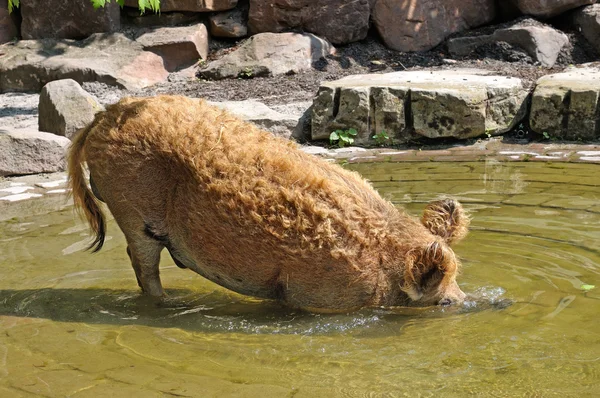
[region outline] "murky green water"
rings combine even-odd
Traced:
[[[465,264],[459,282],[463,290],[484,296],[483,302],[460,309],[371,309],[348,315],[316,315],[293,312],[275,304],[244,297],[225,290],[188,271],[178,269],[165,255],[161,275],[171,298],[159,308],[140,296],[125,250],[124,240],[113,221],[109,226],[110,239],[98,255],[80,251],[87,241],[86,229],[70,210],[0,223],[0,396],[150,397],[161,396],[220,397],[292,397],[463,396],[592,397],[600,394],[600,168],[590,164],[490,163],[429,163],[373,164],[352,166],[373,181],[382,194],[417,215],[428,201],[446,193],[458,197],[473,215],[472,233],[455,249]],[[581,284],[592,284],[598,287],[584,294]],[[496,304],[507,298],[515,302],[511,307]]]

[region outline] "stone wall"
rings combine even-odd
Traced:
[[[140,17],[136,0],[125,0],[126,7],[120,11],[115,1],[107,4],[104,9],[94,10],[90,0],[21,0],[21,5],[17,12],[23,20],[20,30],[14,18],[7,17],[7,0],[0,0],[0,43],[13,40],[15,36],[25,39],[54,38],[80,39],[95,33],[119,31],[122,22],[134,20],[138,23],[165,26],[188,22],[192,19],[210,19],[210,33],[216,37],[243,37],[247,35],[266,32],[301,31],[312,33],[338,45],[345,44],[364,39],[370,29],[376,31],[387,46],[397,51],[418,51],[431,49],[442,42],[452,34],[506,18],[515,18],[521,15],[529,15],[541,19],[560,16],[583,6],[593,4],[596,0],[361,0],[350,2],[339,0],[276,0],[267,2],[259,0],[161,0],[161,12],[158,16],[149,12]]]

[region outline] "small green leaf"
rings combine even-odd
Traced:
[[[123,8],[125,5],[125,0],[116,0],[120,7]]]
[[[331,133],[329,139],[330,137],[330,141],[336,141],[340,139],[340,137],[337,131],[335,131]]]
[[[101,8],[105,6],[106,0],[91,0],[93,8],[96,9],[97,9]],[[109,1],[111,0],[107,0]]]
[[[585,292],[593,290],[595,287],[595,285],[583,284],[579,288]]]
[[[351,128],[347,131],[348,133],[348,135],[356,136],[358,133],[356,129]]]

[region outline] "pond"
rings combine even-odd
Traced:
[[[483,298],[459,308],[369,309],[342,315],[316,315],[289,310],[271,302],[241,296],[218,287],[190,271],[179,270],[165,254],[161,263],[162,279],[170,298],[159,306],[140,296],[125,250],[125,240],[114,222],[110,221],[105,249],[95,255],[81,250],[89,240],[86,228],[70,208],[42,216],[21,217],[0,224],[0,396],[145,397],[176,396],[209,397],[436,396],[595,396],[600,390],[600,185],[599,166],[581,164],[503,163],[491,161],[472,163],[380,163],[347,165],[369,178],[382,195],[418,216],[427,202],[445,193],[461,200],[472,216],[472,233],[454,248],[464,264],[458,280],[463,290]],[[597,286],[585,292],[581,285]]]

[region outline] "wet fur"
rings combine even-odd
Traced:
[[[243,294],[276,299],[291,306],[319,310],[345,311],[366,306],[419,304],[434,304],[447,296],[458,302],[463,295],[455,281],[459,263],[448,244],[466,235],[468,220],[459,203],[450,199],[430,204],[423,216],[423,223],[382,199],[367,181],[355,173],[302,152],[294,143],[275,137],[205,102],[174,96],[163,96],[154,98],[126,98],[97,115],[93,123],[75,137],[70,151],[69,178],[76,207],[83,213],[96,237],[92,245],[97,252],[104,241],[105,222],[97,197],[105,201],[127,239],[132,264],[143,292],[155,296],[163,295],[158,269],[160,250],[167,248],[179,266],[189,268],[215,282]],[[95,196],[85,183],[83,162],[88,164]]]

